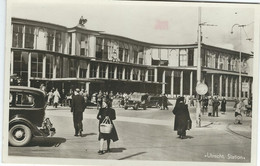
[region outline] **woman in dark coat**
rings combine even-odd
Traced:
[[[186,135],[186,130],[189,130],[191,127],[191,119],[189,114],[188,107],[184,102],[184,97],[180,97],[178,98],[177,99],[176,104],[173,110],[173,113],[175,116],[174,131],[177,131],[177,133],[179,136],[179,138],[183,139]]]
[[[110,152],[110,142],[112,139],[114,143],[116,141],[118,140],[118,136],[114,125],[112,120],[115,120],[116,118],[115,110],[109,107],[110,106],[109,101],[110,100],[108,100],[103,101],[102,109],[101,107],[97,116],[97,118],[99,121],[99,135],[98,139],[100,142],[100,148],[98,152],[100,154],[104,154],[103,147],[105,139],[107,142],[107,152]],[[100,125],[106,117],[110,119],[113,126],[111,133],[107,134],[101,133],[100,130]]]
[[[224,97],[221,103],[221,111],[224,115],[226,111],[226,99]]]

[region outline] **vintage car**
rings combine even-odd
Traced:
[[[46,106],[45,93],[39,89],[19,86],[10,86],[9,107],[9,144],[13,146],[25,146],[31,141],[32,137],[53,135],[55,133],[55,129],[52,124],[49,118],[45,118],[45,112]]]
[[[147,107],[153,107],[160,108],[160,105],[162,101],[162,97],[158,96],[151,96],[149,95],[147,99]]]
[[[143,108],[145,110],[147,107],[147,101],[148,95],[144,93],[135,93],[137,92],[134,93],[130,95],[129,94],[129,98],[125,100],[124,109],[129,109],[127,108],[131,107],[135,110],[138,110],[138,108]]]

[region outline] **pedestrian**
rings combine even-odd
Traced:
[[[53,94],[54,98],[53,103],[54,101],[54,103],[53,107],[57,108],[59,101],[60,97],[61,97],[59,93],[58,89],[57,87]]]
[[[71,110],[72,114],[73,112],[73,120],[75,132],[75,135],[73,136],[78,136],[78,135],[82,136],[83,126],[82,122],[83,118],[83,113],[85,109],[85,102],[83,96],[80,95],[79,92],[80,94],[80,89],[77,88],[75,91],[75,95],[72,97]]]
[[[242,100],[238,101],[240,100],[237,100],[234,106],[235,110],[235,123],[233,124],[243,124],[241,123],[242,119],[242,114],[241,113],[243,109],[244,105]]]
[[[216,114],[216,117],[218,117],[218,107],[220,104],[220,103],[216,96],[215,96],[212,101],[213,115],[214,118]]]
[[[175,116],[174,129],[174,131],[177,131],[177,133],[179,136],[179,138],[184,139],[186,136],[186,130],[187,130],[191,129],[191,125],[192,123],[188,109],[188,107],[184,102],[184,97],[178,97],[174,108],[173,111],[172,111]]]
[[[102,108],[102,102],[103,96],[102,91],[98,91],[100,92],[98,93],[96,98],[97,100],[97,109],[100,110],[98,109]]]
[[[194,99],[193,94],[190,98],[190,103],[189,101],[191,107],[192,105],[194,108]]]
[[[68,103],[69,107],[71,107],[72,97],[74,94],[72,89],[70,89],[66,96],[66,99]]]
[[[62,89],[60,96],[61,104],[61,106],[65,106],[66,95],[65,90],[66,89]]]
[[[48,94],[48,100],[47,98],[48,104],[49,106],[53,104],[52,103],[53,93],[51,89]]]
[[[221,110],[222,114],[225,114],[226,110],[226,99],[224,97],[221,102]]]
[[[167,109],[168,111],[168,99],[164,93],[162,96],[162,108],[163,110]]]
[[[208,111],[208,99],[206,95],[202,100],[202,114],[209,112]]]
[[[111,107],[113,106],[113,102],[114,96],[113,91],[110,91],[109,95],[108,96],[110,101],[108,102],[112,105],[109,106]]]
[[[118,137],[116,129],[114,124],[113,121],[114,120],[116,119],[116,115],[115,110],[109,107],[110,105],[109,100],[105,100],[101,103],[103,104],[102,108],[100,108],[98,114],[97,113],[97,118],[99,121],[99,133],[98,140],[100,141],[100,145],[98,153],[99,154],[101,155],[105,153],[105,152],[103,149],[104,141],[107,141],[107,152],[110,152],[110,145],[111,139],[114,143],[115,142],[119,140]],[[110,119],[111,123],[113,126],[112,130],[109,134],[101,133],[100,130],[100,125],[103,121],[105,119]]]

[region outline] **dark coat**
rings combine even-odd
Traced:
[[[187,130],[191,128],[191,127],[192,126],[188,126],[188,120],[190,121],[190,125],[191,125],[191,119],[189,114],[188,107],[186,104],[182,103],[181,103],[176,106],[175,107],[172,112],[175,116],[174,129],[175,131],[182,130]]]
[[[97,114],[97,118],[99,121],[99,135],[98,140],[101,140],[99,139],[104,138],[104,140],[112,139],[113,141],[114,142],[118,140],[118,137],[115,126],[113,123],[113,120],[117,119],[116,118],[115,110],[111,108],[101,108],[99,111],[98,116]],[[108,116],[110,118],[111,122],[113,125],[113,127],[111,133],[107,134],[100,133],[100,124],[102,123],[106,116]]]
[[[85,109],[86,106],[85,101],[83,97],[84,96],[82,96],[78,94],[79,95],[75,95],[72,97],[71,112],[73,112],[73,115],[75,119],[76,117],[76,121],[82,121],[83,119],[83,113]]]
[[[221,103],[221,110],[222,112],[226,112],[226,100],[224,98]]]
[[[163,106],[167,106],[168,104],[168,98],[166,96],[162,96],[162,102]]]
[[[212,102],[213,110],[217,110],[219,105],[220,105],[220,103],[218,99],[213,99],[213,104]]]

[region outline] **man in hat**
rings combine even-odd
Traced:
[[[80,92],[80,89],[77,88],[75,91],[75,95],[72,98],[71,111],[73,114],[73,119],[75,131],[75,135],[73,136],[78,136],[78,135],[82,136],[83,127],[82,123],[83,117],[83,113],[85,109],[86,104],[85,103],[83,96],[81,96],[79,92]]]

